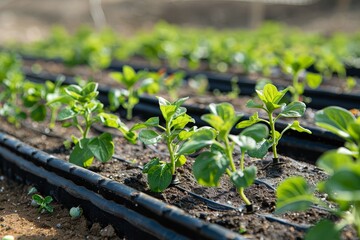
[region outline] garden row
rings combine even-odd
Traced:
[[[180,28],[163,22],[156,25],[152,31],[141,32],[132,37],[119,36],[110,29],[95,33],[92,29],[84,27],[80,29],[73,35],[68,34],[62,27],[55,28],[48,39],[30,44],[20,45],[14,42],[13,46],[25,53],[36,56],[51,58],[60,58],[70,65],[87,64],[94,69],[102,69],[108,67],[112,60],[131,60],[149,63],[154,66],[168,66],[176,69],[180,68],[210,70],[218,72],[239,72],[246,73],[257,72],[267,76],[272,76],[275,68],[280,69],[287,74],[293,74],[292,65],[303,68],[309,68],[329,78],[335,73],[345,80],[346,75],[350,73],[348,66],[359,67],[359,32],[349,35],[338,33],[328,36],[312,33],[305,33],[296,29],[273,23],[268,23],[256,30],[225,30]],[[351,89],[353,85],[353,80],[349,78],[347,87]],[[308,78],[319,78],[313,74]]]
[[[239,193],[249,213],[255,210],[245,191],[254,193],[253,184],[256,180],[257,168],[267,161],[261,161],[256,166],[245,160],[245,153],[251,156],[261,158],[272,155],[268,154],[268,148],[272,148],[273,158],[257,174],[261,176],[269,174],[268,169],[281,176],[285,169],[289,161],[281,161],[277,155],[277,145],[286,139],[284,133],[292,130],[309,133],[308,129],[301,127],[298,121],[292,120],[288,123],[275,125],[279,118],[300,117],[305,113],[305,104],[295,100],[287,104],[281,102],[288,89],[279,91],[273,84],[267,84],[257,91],[258,101],[249,100],[247,106],[258,110],[246,119],[239,121],[242,115],[234,111],[233,105],[227,103],[211,104],[207,109],[195,107],[191,112],[182,106],[186,99],[182,98],[171,102],[159,97],[155,102],[151,97],[139,98],[141,94],[155,87],[159,73],[137,73],[129,67],[123,67],[123,72],[111,75],[128,88],[117,95],[113,93],[109,101],[113,103],[114,110],[121,105],[129,112],[139,100],[143,102],[148,98],[150,112],[157,108],[150,119],[142,123],[134,122],[131,128],[124,124],[116,115],[104,112],[103,105],[96,98],[98,97],[97,83],[89,82],[74,84],[67,87],[48,82],[45,88],[30,82],[21,82],[17,60],[12,58],[12,63],[6,73],[2,83],[4,106],[8,106],[2,114],[15,124],[18,117],[28,113],[35,120],[45,120],[48,106],[53,116],[59,111],[57,119],[66,122],[62,126],[74,127],[82,134],[74,134],[70,141],[70,162],[89,168],[93,163],[94,157],[103,162],[108,162],[115,151],[114,142],[110,134],[105,132],[98,136],[89,136],[92,126],[97,123],[119,130],[128,141],[136,144],[136,137],[146,145],[159,145],[168,150],[169,156],[157,156],[150,161],[146,158],[143,173],[147,174],[147,181],[152,191],[167,191],[168,187],[176,182],[174,176],[176,172],[190,172],[189,177],[206,186],[226,185],[221,175],[227,174],[233,186],[226,190],[227,194],[235,191]],[[334,201],[343,204],[345,200],[348,205],[341,205],[339,211],[330,208],[326,210],[344,219],[335,226],[330,222],[323,222],[308,234],[308,239],[313,234],[323,234],[321,230],[332,228],[332,233],[337,234],[347,224],[357,225],[357,220],[344,217],[348,212],[343,210],[351,209],[353,216],[356,216],[356,205],[351,205],[356,199],[351,193],[353,185],[342,181],[347,176],[357,177],[356,166],[351,158],[358,159],[359,136],[357,132],[359,122],[350,112],[339,108],[328,108],[315,114],[317,124],[339,135],[347,141],[341,152],[332,152],[322,156],[320,163],[330,177],[319,185],[319,190],[326,193]],[[277,191],[278,199],[277,204],[278,212],[285,210],[303,210],[321,202],[313,194],[311,189],[302,178],[289,178]],[[197,122],[201,119],[212,127],[200,127]],[[230,132],[235,125],[244,131],[238,132]],[[279,183],[279,178],[270,177],[276,187]],[[347,164],[341,165],[337,163],[342,159],[348,159]],[[193,167],[186,163],[187,158],[194,162]],[[196,151],[205,147],[206,150],[194,155]],[[262,110],[267,118],[258,117]],[[99,96],[107,101],[107,94]],[[320,179],[311,179],[312,184]],[[190,167],[190,171],[180,169]],[[341,197],[335,193],[342,191]],[[251,230],[245,226],[245,232]],[[234,161],[234,157],[239,158],[239,161]],[[195,120],[198,127],[193,126]],[[191,123],[190,129],[185,127]],[[244,230],[240,225],[240,233]],[[33,149],[30,155],[35,155]],[[325,173],[319,173],[320,178]],[[168,79],[166,76],[159,79]],[[342,199],[345,194],[347,199]],[[270,126],[270,132],[266,126]],[[302,170],[310,168],[306,166]],[[313,132],[321,131],[314,129]]]

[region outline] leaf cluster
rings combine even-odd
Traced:
[[[329,177],[317,185],[317,190],[327,194],[329,199],[337,204],[338,209],[330,209],[330,211],[341,218],[341,222],[335,223],[325,220],[318,223],[308,234],[306,239],[312,239],[319,238],[330,232],[334,235],[333,239],[340,239],[340,232],[347,224],[354,225],[359,237],[360,235],[360,222],[358,216],[360,209],[360,198],[359,194],[360,188],[360,167],[359,163],[360,159],[359,151],[360,147],[360,118],[356,118],[348,110],[338,107],[328,107],[317,112],[315,116],[315,120],[317,125],[345,139],[345,146],[338,149],[329,151],[320,156],[316,164],[327,173]],[[315,189],[308,184],[304,178],[298,177],[285,180],[279,186],[277,192],[277,212],[282,213],[286,211],[302,211],[307,209],[313,204],[318,204],[322,205],[322,201],[314,196]]]

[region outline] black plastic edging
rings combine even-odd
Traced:
[[[312,134],[302,133],[295,131],[287,131],[279,143],[279,153],[285,154],[291,157],[295,157],[299,160],[304,160],[314,164],[317,158],[326,151],[343,146],[344,142],[342,139],[328,132],[316,127],[308,127],[312,132]],[[134,107],[134,114],[143,118],[154,117],[152,116],[161,115],[158,105],[158,100],[154,97],[144,95],[140,97],[140,102]],[[209,108],[200,108],[196,106],[183,104],[187,109],[188,114],[194,118],[198,126],[208,125],[200,119],[202,114],[209,113]],[[26,77],[30,80],[40,82],[48,79],[55,82],[54,75],[48,74],[33,74],[29,73]],[[110,91],[110,88],[106,86],[99,86],[99,100],[106,105],[108,104],[108,95]],[[287,126],[286,122],[280,120],[276,122],[276,127],[278,131],[282,131]],[[67,77],[65,81],[66,84],[72,84],[75,82],[72,77]],[[232,133],[237,134],[241,131],[237,129],[233,129]],[[244,115],[243,119],[248,119],[249,115]],[[321,90],[318,95],[321,96]]]
[[[235,76],[238,82],[238,86],[240,89],[240,95],[251,95],[255,94],[255,88],[256,82],[250,79],[247,75],[241,74],[234,74],[224,73],[193,71],[186,71],[186,79],[193,77],[197,75],[203,75],[207,77],[209,82],[209,90],[211,91],[216,89],[222,92],[230,92],[232,89],[231,85],[231,81]],[[314,89],[306,88],[303,95],[307,97],[311,98],[311,102],[307,104],[307,106],[316,109],[320,109],[324,108],[328,106],[337,106],[342,107],[348,109],[355,108],[359,108],[360,104],[360,94],[341,94],[329,91],[326,91],[318,89]],[[122,71],[122,67],[125,65],[129,65],[133,67],[136,71],[147,69],[154,71],[157,71],[162,68],[156,68],[143,65],[127,64],[129,63],[118,61],[113,61],[108,69],[111,70]],[[179,70],[168,68],[166,70],[168,74],[174,73]],[[280,87],[285,88],[286,86],[277,85]]]
[[[28,161],[6,148],[0,146],[0,155],[1,159],[0,166],[3,173],[14,180],[28,184],[34,184],[40,190],[46,194],[50,194],[59,202],[70,208],[70,207],[79,205],[83,208],[85,216],[92,221],[101,223],[106,225],[111,224],[120,233],[128,237],[128,239],[176,239],[183,240],[189,239],[163,226],[157,222],[110,200],[106,200],[101,196],[89,190],[82,186],[78,186],[71,181],[63,178],[36,165]]]
[[[198,219],[191,217],[181,210],[175,207],[166,204],[156,199],[120,183],[105,178],[100,175],[85,169],[81,168],[45,153],[6,135],[0,133],[0,156],[5,154],[1,152],[11,153],[20,159],[39,168],[57,175],[62,178],[66,179],[71,182],[85,188],[89,191],[96,192],[106,199],[108,199],[148,218],[154,220],[162,226],[184,237],[200,239],[222,239],[226,240],[235,239],[245,239],[235,233],[217,225],[204,222]]]
[[[235,76],[238,82],[238,86],[240,89],[240,95],[245,95],[250,96],[255,94],[255,88],[256,82],[248,77],[248,75],[240,74],[219,73],[206,71],[189,71],[185,71],[185,79],[189,79],[198,75],[202,75],[206,76],[209,82],[209,91],[212,91],[216,89],[223,92],[228,92],[232,90],[231,81]],[[306,88],[303,95],[307,97],[311,98],[311,102],[307,104],[307,106],[315,109],[321,109],[330,106],[339,106],[348,109],[359,108],[360,104],[360,94],[347,94],[343,93],[341,94],[324,90]],[[158,67],[153,67],[146,65],[133,64],[120,61],[113,61],[107,70],[122,71],[122,67],[125,65],[130,65],[137,71],[146,69],[152,71],[158,71],[165,68]],[[64,63],[59,59],[53,59],[39,58],[28,56],[23,56],[24,59],[34,60],[39,59],[46,61],[53,61],[59,63]],[[179,71],[175,69],[166,68],[166,72],[169,74]],[[285,88],[286,86],[277,85],[280,87]]]

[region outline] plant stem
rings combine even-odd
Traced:
[[[134,92],[132,88],[129,89],[129,94],[127,108],[127,112],[126,116],[127,120],[131,120],[132,118],[132,113],[134,106],[131,102],[134,97]]]
[[[83,117],[85,117],[85,131],[83,133],[83,139],[87,138],[88,133],[89,133],[91,125],[91,121],[90,116],[91,115],[87,114]]]
[[[236,171],[236,169],[233,159],[232,152],[228,138],[226,136],[224,143],[225,141],[225,148],[226,152],[225,150],[227,156],[230,161],[230,163],[231,171],[234,172]]]
[[[226,154],[229,160],[230,160],[230,164],[231,170],[227,171],[227,173],[230,177],[232,173],[236,171],[236,168],[233,159],[232,152],[228,138],[225,138],[225,146]],[[244,201],[246,205],[251,205],[251,203],[244,193],[244,188],[240,187],[242,188],[238,188],[238,191],[240,196]],[[243,150],[241,153],[240,167],[243,172],[244,166],[244,161],[245,153]]]
[[[274,159],[278,159],[277,148],[276,149],[277,145],[276,136],[275,123],[273,117],[272,112],[268,112],[269,122],[269,123],[271,130],[271,134],[273,145],[272,143],[273,157]]]
[[[244,201],[246,205],[251,205],[251,202],[250,201],[246,196],[244,192],[244,188],[242,187],[241,186],[238,190],[239,193],[241,197]],[[245,151],[242,150],[241,153],[240,166],[240,168],[243,172],[244,168],[244,165]]]
[[[166,124],[166,141],[168,150],[170,155],[171,167],[171,172],[173,176],[175,173],[175,163],[174,150],[171,143],[170,137],[171,135],[170,124],[168,121]]]
[[[51,130],[52,129],[56,126],[55,125],[57,116],[57,110],[59,109],[55,108],[51,108],[51,113],[49,126]]]
[[[293,78],[293,85],[294,89],[292,98],[294,102],[295,101],[299,101],[299,95],[298,91],[299,87],[298,88],[299,82],[299,72],[295,72],[297,73],[294,73]]]

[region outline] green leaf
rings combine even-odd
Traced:
[[[289,127],[290,125],[290,129],[295,130],[299,132],[305,132],[309,134],[313,133],[309,130],[305,128],[304,128],[301,126],[300,125],[299,121],[294,121],[294,122],[288,125]]]
[[[78,143],[77,142],[73,150],[70,155],[69,162],[75,164],[79,166],[86,167],[87,167],[91,166],[94,156],[94,155],[90,149],[89,150],[88,144],[90,140],[91,139],[86,138],[85,139],[81,139]]]
[[[278,104],[280,101],[284,96],[288,90],[287,88],[281,91],[278,91],[277,87],[274,85],[270,83],[265,85],[263,90],[256,90],[257,93],[260,99],[265,103],[269,103]]]
[[[224,102],[225,103],[213,104],[213,103],[209,105],[210,110],[211,114],[206,114],[201,117],[201,119],[207,122],[213,127],[217,130],[219,131],[219,138],[224,139],[233,127],[243,115],[235,112],[234,108],[230,103]]]
[[[325,182],[323,186],[326,193],[328,193],[331,198],[337,201],[347,201],[349,202],[360,201],[360,166],[354,165],[351,169],[347,168],[343,168],[339,169]]]
[[[329,221],[331,220],[324,219],[319,222],[307,232],[305,236],[305,240],[317,240],[321,239],[334,240],[340,240],[341,238],[341,233],[333,222]]]
[[[355,117],[350,112],[345,109],[340,107],[332,106],[319,111],[315,114],[315,123],[319,126],[345,139],[350,139],[350,135],[348,131],[347,126],[351,123],[355,121]]]
[[[225,173],[226,169],[229,164],[229,161],[225,155],[218,151],[214,151],[212,152],[204,152],[199,155],[196,159],[193,165],[193,173],[195,177],[199,184],[210,187],[215,186],[219,186],[219,180],[221,176]]]
[[[69,119],[77,115],[78,114],[71,109],[72,108],[67,107],[62,109],[61,109],[58,114],[58,120],[62,121],[63,120]]]
[[[104,113],[99,113],[98,116],[99,116],[102,123],[106,126],[114,128],[118,128],[121,126],[120,122],[121,122],[118,116],[113,114],[106,113],[102,112]]]
[[[136,77],[136,73],[133,68],[127,65],[124,65],[123,68],[124,84],[126,84],[127,88],[129,88],[133,86],[137,81],[138,79]]]
[[[245,151],[253,149],[256,147],[256,141],[252,138],[247,136],[239,135],[238,136],[230,135],[229,137],[234,143],[240,147],[241,151]]]
[[[152,158],[149,162],[144,165],[142,172],[144,173],[148,173],[148,172],[152,166],[159,165],[160,163],[160,159],[156,157],[157,158]]]
[[[315,89],[319,87],[322,81],[322,76],[319,74],[315,73],[307,72],[305,79],[306,79],[307,84],[310,88]]]
[[[81,91],[81,95],[84,97],[85,96],[93,96],[95,92],[97,96],[97,93],[98,83],[92,82],[90,82],[86,84]]]
[[[308,184],[304,178],[300,177],[290,177],[283,181],[278,187],[276,192],[277,200],[275,213],[280,214],[289,211],[304,211],[310,207],[316,200],[313,195],[314,191]]]
[[[152,127],[157,127],[159,124],[159,117],[153,117],[151,118],[150,118],[146,121],[142,123],[140,123],[134,124],[134,126],[129,130],[132,131],[133,131],[145,128]]]
[[[338,170],[342,168],[351,168],[355,164],[352,158],[348,155],[340,153],[336,150],[330,150],[321,155],[317,161],[317,166],[324,170],[324,171],[330,175],[332,175]]]
[[[272,145],[272,143],[271,142],[264,139],[264,140],[256,144],[256,147],[253,149],[248,150],[247,153],[250,157],[259,158],[261,159],[262,158],[267,154],[268,150]]]
[[[176,167],[180,167],[184,165],[185,164],[187,160],[185,156],[184,155],[180,155],[176,162]]]
[[[202,148],[212,144],[213,143],[216,136],[216,134],[214,130],[210,128],[203,127],[198,130],[191,136],[189,140],[184,143],[180,148],[178,152],[178,154],[186,154],[184,155],[190,154]]]
[[[188,130],[186,129],[184,129],[178,134],[178,138],[180,141],[184,141],[189,139],[195,132],[193,128],[192,128]]]
[[[53,207],[49,205],[45,205],[44,207],[46,211],[50,212],[48,213],[53,213],[54,208]]]
[[[41,195],[37,194],[33,194],[35,195],[32,195],[32,199],[38,204],[40,205],[43,201],[44,199]]]
[[[153,145],[161,141],[162,137],[163,136],[159,134],[153,130],[143,129],[145,130],[140,131],[139,136],[140,141],[144,143],[146,145]]]
[[[348,132],[352,138],[353,139],[360,145],[360,119],[359,117],[356,121],[349,124],[347,129],[348,131]]]
[[[30,114],[31,119],[35,121],[41,121],[45,120],[46,116],[46,107],[43,105],[39,105],[39,106],[32,110]]]
[[[50,204],[53,200],[54,199],[50,196],[46,196],[44,199],[44,203],[46,204]]]
[[[90,149],[94,156],[102,162],[106,162],[111,159],[111,158],[114,153],[114,143],[113,143],[111,134],[107,133],[103,133],[98,137],[92,138],[88,144],[88,148]]]
[[[258,116],[258,112],[255,113],[251,116],[250,116],[249,120],[246,120],[242,121],[236,125],[236,128],[245,128],[250,126],[260,121],[259,117]]]
[[[165,99],[161,97],[158,97],[159,101],[160,109],[165,120],[165,121],[169,122],[172,117],[175,113],[179,106],[173,105],[168,101]]]
[[[243,130],[240,134],[240,135],[249,137],[253,138],[256,142],[264,141],[263,140],[268,137],[269,133],[269,130],[267,126],[263,124],[255,124]]]
[[[182,129],[190,122],[194,123],[196,121],[188,115],[186,114],[182,115],[178,117],[177,117],[171,121],[171,128],[176,129]]]
[[[74,99],[78,100],[79,99],[83,96],[81,94],[81,90],[82,90],[80,86],[76,85],[69,85],[69,86],[65,88],[65,92]]]
[[[283,116],[284,117],[300,117],[304,114],[306,109],[306,105],[302,102],[294,101],[296,102],[292,102],[288,105],[281,111],[279,115]]]
[[[151,167],[148,172],[148,183],[151,190],[151,191],[156,192],[161,192],[165,190],[170,184],[172,180],[172,175],[170,165],[165,163],[160,162],[160,163]]]
[[[232,173],[232,174],[230,177],[231,180],[238,190],[240,188],[245,188],[251,186],[253,183],[256,177],[256,174],[257,170],[255,166],[245,167],[244,171],[238,170]]]
[[[261,103],[257,103],[253,100],[251,99],[247,101],[246,106],[246,107],[251,108],[263,108],[263,104]]]

